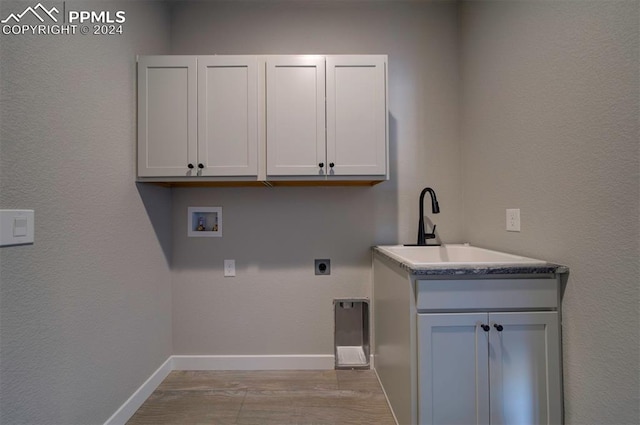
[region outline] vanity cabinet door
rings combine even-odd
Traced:
[[[326,103],[327,115],[327,157],[329,176],[366,175],[385,175],[387,171],[387,117],[386,94],[386,55],[337,55],[327,57],[326,65],[327,97]]]
[[[138,61],[138,176],[143,177],[187,176],[195,175],[197,162],[197,56],[141,56]]]
[[[561,368],[560,363],[558,312],[525,312],[523,313],[489,313],[489,320],[491,327],[489,334],[491,425],[543,424],[562,424]]]
[[[560,362],[558,312],[541,312],[495,313],[480,313],[418,314],[418,416],[420,425],[468,424],[515,425],[535,424],[540,425],[557,425],[562,423],[561,367]]]
[[[449,314],[418,314],[418,420],[420,425],[471,424],[489,424],[489,375],[488,346],[489,332],[484,331],[481,325],[488,325],[488,313],[453,313]]]
[[[258,172],[258,65],[256,56],[230,55],[232,56],[198,56],[198,168],[201,176],[257,176]]]
[[[327,167],[325,149],[325,56],[297,55],[268,57],[266,62],[267,158],[267,176],[325,176]]]

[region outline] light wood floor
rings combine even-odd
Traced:
[[[260,425],[279,424],[348,425],[352,424],[369,425],[395,425],[394,420],[374,372],[369,370],[354,371],[348,370],[330,370],[326,371],[173,371],[145,402],[126,425],[159,424],[252,424]]]

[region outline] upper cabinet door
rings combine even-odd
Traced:
[[[387,136],[386,67],[387,59],[386,55],[344,55],[344,56],[327,56],[327,95],[327,161],[330,166],[329,174],[338,176],[345,175],[387,175]]]
[[[195,56],[143,56],[138,58],[138,175],[142,177],[171,176],[184,176],[195,175],[196,170],[188,166],[197,166],[197,60]]]
[[[258,143],[257,56],[198,56],[198,164],[200,176],[256,176],[258,171]]]
[[[324,56],[305,55],[301,56],[282,56],[268,57],[266,62],[267,134],[267,174],[273,176],[324,176],[327,168],[325,154],[325,63]]]

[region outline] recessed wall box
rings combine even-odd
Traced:
[[[188,237],[222,237],[222,207],[188,207]]]
[[[370,369],[370,363],[369,304],[368,299],[334,299],[335,321],[335,332],[334,336],[335,344],[335,369]]]

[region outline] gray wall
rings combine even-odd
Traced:
[[[453,2],[268,2],[192,2],[175,4],[172,13],[172,54],[191,54],[389,53],[390,138],[392,180],[370,188],[287,188],[173,189],[174,240],[173,273],[173,329],[175,354],[333,354],[333,298],[370,295],[371,245],[416,241],[419,190],[430,185],[438,192],[442,213],[434,217],[443,239],[460,242],[462,234],[460,155],[458,143],[458,102],[457,5]],[[223,238],[186,238],[187,206],[223,206]],[[313,272],[313,258],[331,258],[332,275],[316,277]],[[224,278],[222,268],[224,258],[236,259],[237,278]]]
[[[0,149],[1,163],[0,208],[35,208],[35,245],[0,248],[1,273],[0,300],[0,422],[4,424],[79,424],[102,423],[171,355],[170,222],[170,190],[151,187],[135,187],[135,54],[166,52],[169,47],[167,10],[156,3],[65,2],[67,7],[88,10],[126,10],[125,34],[116,36],[0,36]],[[22,11],[30,2],[1,2],[0,16]]]
[[[563,304],[564,383],[567,422],[571,424],[639,424],[639,257],[639,64],[638,1],[504,2],[464,1],[461,12],[462,127],[466,236],[471,243],[560,262],[572,268]],[[505,232],[505,208],[521,208],[522,231],[518,233]]]
[[[161,2],[88,3],[84,6],[127,10],[126,35],[108,38],[0,37],[0,207],[36,209],[36,244],[0,250],[0,423],[103,423],[170,354],[330,354],[332,349],[332,297],[370,295],[370,245],[414,241],[417,221],[417,194],[427,184],[437,189],[442,213],[434,218],[444,242],[462,241],[565,263],[572,269],[564,302],[565,398],[568,424],[638,423],[638,322],[639,195],[638,186],[638,1],[594,2],[481,1],[455,2],[177,2],[170,10]],[[392,179],[372,188],[276,188],[168,189],[133,184],[135,151],[135,54],[168,53],[190,54],[287,53],[389,53],[390,130]],[[186,239],[186,207],[217,204],[224,207],[224,238]],[[522,208],[522,233],[504,232],[504,208]],[[313,258],[331,257],[333,272],[329,278],[312,275]],[[222,259],[236,258],[238,277],[222,277]],[[0,16],[16,11],[12,3],[1,2]]]

